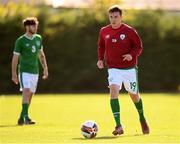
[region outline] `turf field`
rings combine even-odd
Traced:
[[[149,135],[142,135],[137,113],[135,107],[127,94],[120,95],[121,107],[121,116],[125,134],[115,138],[111,133],[114,128],[114,122],[110,108],[108,94],[61,94],[57,95],[35,95],[32,100],[32,104],[30,108],[30,115],[38,124],[30,126],[17,126],[16,124],[21,108],[21,96],[0,96],[0,143],[15,143],[19,144],[24,143],[47,143],[54,144],[52,143],[67,144],[111,144],[124,143],[128,144],[139,143],[180,143],[180,94],[142,94],[142,98],[144,103],[145,112],[151,131]],[[80,130],[80,124],[87,120],[93,120],[97,122],[100,130],[96,138],[88,140],[82,137]]]

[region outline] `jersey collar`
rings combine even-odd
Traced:
[[[32,36],[32,38],[28,37],[25,33],[24,35],[27,39],[32,40],[34,39],[35,35]]]

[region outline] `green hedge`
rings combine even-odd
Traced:
[[[48,61],[50,77],[47,81],[40,80],[38,88],[38,92],[46,92],[50,93],[63,92],[103,92],[107,91],[107,74],[106,70],[98,70],[96,66],[97,58],[97,41],[99,30],[100,28],[108,23],[106,11],[99,11],[99,9],[54,9],[50,7],[42,6],[34,7],[36,6],[16,5],[12,3],[5,7],[0,5],[0,36],[1,40],[0,45],[1,52],[0,61],[0,79],[1,77],[0,90],[1,93],[13,93],[17,92],[17,87],[11,81],[11,62],[13,49],[15,40],[22,34],[25,33],[21,23],[23,18],[30,15],[28,15],[30,10],[34,13],[30,16],[37,16],[40,22],[39,33],[43,36],[44,48]],[[144,46],[144,50],[139,60],[139,71],[140,91],[152,91],[156,92],[161,91],[177,91],[180,84],[180,62],[179,58],[180,52],[180,45],[179,41],[180,35],[180,13],[144,10],[129,10],[124,12],[124,22],[136,28],[143,41]]]

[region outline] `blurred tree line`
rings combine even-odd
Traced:
[[[96,66],[97,58],[97,41],[100,28],[108,24],[107,8],[109,7],[108,0],[103,1],[97,0],[95,4],[92,4],[88,9],[53,8],[45,5],[37,5],[39,6],[21,4],[9,3],[5,6],[0,4],[0,77],[1,81],[0,86],[0,93],[16,93],[18,90],[18,86],[15,86],[11,81],[11,62],[15,40],[25,32],[22,23],[23,19],[28,16],[34,16],[38,17],[40,23],[38,33],[43,36],[43,43],[49,67],[49,79],[46,81],[42,81],[40,76],[38,88],[38,92],[48,93],[69,92],[103,92],[107,91],[107,74],[106,70],[98,70]],[[175,13],[158,10],[124,10],[123,15],[124,22],[136,28],[143,41],[144,49],[143,53],[139,59],[139,71],[140,91],[149,92],[154,92],[171,91],[178,92],[180,88],[180,12]]]

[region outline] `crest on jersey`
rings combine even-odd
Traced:
[[[32,52],[35,53],[36,52],[36,48],[33,44],[32,48]]]
[[[120,39],[123,40],[124,40],[126,36],[124,35],[126,34],[120,34]]]
[[[40,41],[36,41],[36,43],[39,47],[40,45]]]
[[[26,47],[29,47],[29,43],[26,43]]]

